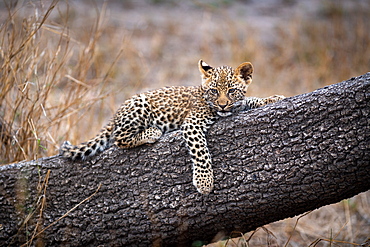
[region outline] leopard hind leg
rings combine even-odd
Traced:
[[[115,140],[114,144],[119,147],[122,148],[131,148],[139,146],[144,144],[157,142],[156,141],[162,136],[163,132],[159,128],[155,127],[149,127],[135,134],[131,134],[115,135]]]

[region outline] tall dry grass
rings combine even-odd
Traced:
[[[114,55],[114,60],[105,63],[104,58],[97,44],[102,34],[102,24],[104,20],[105,6],[100,9],[96,8],[96,17],[87,30],[81,31],[83,39],[75,39],[68,25],[71,20],[71,11],[68,5],[58,6],[58,1],[53,1],[47,6],[29,3],[25,6],[12,6],[6,5],[8,17],[2,25],[0,30],[1,64],[0,118],[1,130],[1,163],[8,163],[26,159],[27,160],[36,159],[40,157],[55,154],[62,137],[70,137],[74,139],[84,135],[86,131],[70,131],[71,126],[75,125],[82,117],[84,109],[89,109],[92,104],[96,105],[108,96],[110,88],[108,84],[115,62],[119,58],[120,53]],[[94,122],[99,113],[84,120]]]
[[[42,1],[21,3],[11,6],[14,2],[4,2],[1,12],[3,18],[0,31],[1,87],[0,93],[1,163],[15,162],[24,159],[28,160],[55,154],[62,140],[69,140],[73,143],[82,142],[96,134],[123,100],[135,93],[168,85],[196,85],[200,82],[196,64],[201,57],[214,66],[226,64],[236,66],[243,61],[251,61],[255,66],[254,82],[250,88],[250,95],[265,96],[278,93],[289,96],[311,91],[325,85],[338,82],[368,72],[370,65],[369,5],[349,10],[340,4],[328,1],[317,16],[308,20],[299,16],[276,27],[268,42],[264,42],[259,38],[260,30],[237,17],[232,3],[221,4],[195,4],[189,18],[180,18],[185,12],[173,3],[145,4],[146,11],[138,14],[132,2],[122,3],[114,1],[110,4],[98,2],[82,3],[74,2]]]

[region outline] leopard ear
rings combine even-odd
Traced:
[[[204,79],[210,76],[210,73],[209,73],[213,68],[202,60],[199,60],[198,65],[199,69],[202,74],[202,78]]]
[[[253,66],[252,65],[250,62],[244,62],[237,67],[235,71],[235,75],[241,79],[242,80],[243,80],[246,85],[249,85],[252,81]]]

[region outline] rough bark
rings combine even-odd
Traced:
[[[207,136],[209,148],[213,159],[215,178],[215,189],[209,196],[198,194],[192,184],[191,162],[180,133],[176,132],[165,136],[158,143],[128,150],[110,149],[88,162],[71,162],[56,156],[33,161],[4,166],[0,168],[0,245],[7,244],[18,245],[26,240],[25,226],[17,233],[21,222],[31,210],[36,212],[27,225],[28,230],[33,229],[35,223],[40,222],[42,228],[52,223],[94,192],[101,183],[101,188],[94,196],[38,236],[38,240],[50,245],[86,246],[161,245],[187,244],[195,239],[209,240],[219,231],[229,232],[235,230],[246,232],[264,224],[296,215],[355,195],[370,189],[370,137],[369,133],[370,91],[370,73],[306,94],[286,99],[278,103],[222,119],[211,128]],[[37,195],[37,186],[49,169],[50,175],[45,192],[45,205]]]

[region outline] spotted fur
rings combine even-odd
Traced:
[[[213,175],[212,164],[206,141],[205,134],[208,128],[220,117],[228,116],[233,113],[259,107],[283,99],[283,96],[274,96],[266,98],[246,97],[247,88],[252,81],[253,65],[248,62],[242,63],[235,70],[226,66],[214,68],[200,60],[198,65],[202,78],[202,85],[191,87],[168,87],[136,95],[124,102],[110,121],[95,138],[76,146],[72,145],[68,142],[64,142],[60,150],[61,156],[75,160],[84,160],[104,150],[113,145],[123,148],[132,148],[143,144],[156,142],[163,134],[174,130],[181,129],[193,163],[193,183],[199,192],[203,194],[209,194],[213,188]]]

